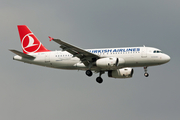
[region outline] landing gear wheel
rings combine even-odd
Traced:
[[[144,76],[147,77],[150,75],[148,73],[144,73]]]
[[[150,76],[149,75],[147,72],[147,66],[145,66],[144,69],[145,72],[144,75],[146,77]]]
[[[96,80],[98,83],[102,83],[103,81],[104,80],[100,77],[97,77]]]
[[[91,77],[93,73],[92,72],[91,70],[87,70],[86,73],[87,76]]]

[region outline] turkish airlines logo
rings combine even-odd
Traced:
[[[38,50],[39,50],[39,49],[41,45],[41,44],[34,35],[33,33],[28,33],[30,34],[26,34],[23,38],[22,41],[21,45],[22,43],[22,49],[26,52],[28,53],[35,52]]]

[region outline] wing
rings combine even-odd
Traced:
[[[88,66],[95,61],[100,58],[98,55],[94,54],[80,48],[65,42],[59,39],[51,39],[54,41],[59,44],[60,44],[60,49],[61,47],[63,51],[66,51],[70,53],[75,57],[78,57],[82,62],[82,64],[83,62],[85,66]]]

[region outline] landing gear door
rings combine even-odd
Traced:
[[[141,58],[146,58],[147,56],[147,49],[144,45],[144,47],[142,47],[141,54]]]

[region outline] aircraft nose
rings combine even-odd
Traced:
[[[163,58],[163,59],[165,62],[169,62],[171,58],[169,58],[171,57],[165,54]]]

